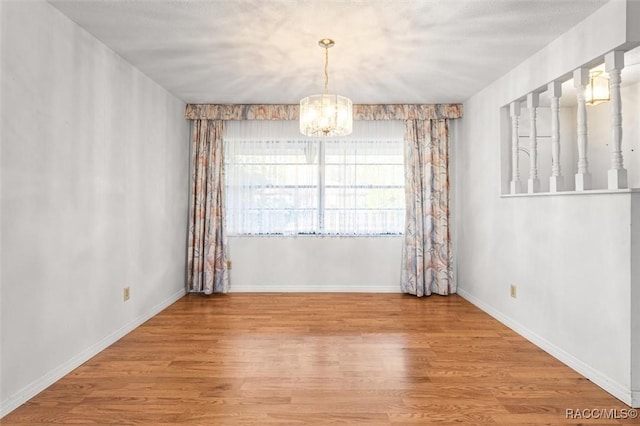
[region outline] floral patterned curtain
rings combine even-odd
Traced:
[[[193,120],[192,145],[192,182],[190,206],[187,283],[189,291],[207,294],[227,292],[229,287],[229,273],[227,265],[227,240],[224,219],[224,209],[225,193],[223,162],[223,120]]]
[[[421,120],[417,119],[405,121],[405,181],[406,209],[405,238],[403,250],[403,264],[401,276],[401,288],[403,292],[419,296],[428,296],[433,293],[444,295],[455,293],[456,289],[452,276],[452,259],[449,226],[448,121],[444,119]]]

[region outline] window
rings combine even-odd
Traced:
[[[228,122],[224,138],[227,208],[227,229],[229,235],[396,235],[404,231],[404,177],[403,122],[354,122],[354,134],[346,138],[330,139],[307,138],[297,132],[297,122],[243,121]]]

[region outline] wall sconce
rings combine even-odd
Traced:
[[[602,71],[591,71],[589,75],[589,84],[586,88],[585,93],[585,100],[588,105],[596,105],[600,103],[610,101],[609,79],[608,75]]]

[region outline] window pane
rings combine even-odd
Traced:
[[[326,185],[341,186],[367,185],[386,186],[404,186],[404,167],[402,164],[398,165],[376,164],[359,164],[355,165],[325,165]]]
[[[338,209],[342,208],[347,209],[378,209],[382,210],[389,209],[404,209],[405,205],[405,199],[404,188],[391,187],[385,188],[339,188],[327,187],[325,191],[325,208]]]
[[[227,191],[227,230],[230,235],[241,234],[267,234],[282,235],[304,233],[313,233],[317,231],[319,198],[318,142],[282,141],[249,141],[225,142],[225,168]]]
[[[376,235],[401,234],[404,230],[404,158],[402,137],[403,123],[360,122],[354,123],[354,135],[336,140],[310,139],[298,134],[295,122],[247,122],[228,122],[225,135],[225,166],[227,213],[227,230],[230,235],[286,235],[305,234]],[[369,128],[370,137],[365,137],[359,128]]]
[[[325,173],[326,178],[324,224],[325,233],[368,235],[401,234],[404,230],[404,184],[403,145],[401,139],[394,141],[376,141],[348,143],[332,142],[327,143]]]

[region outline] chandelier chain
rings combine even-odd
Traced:
[[[328,63],[329,59],[328,52],[328,46],[325,46],[325,61],[324,74],[325,78],[324,93],[325,95],[328,94]]]

